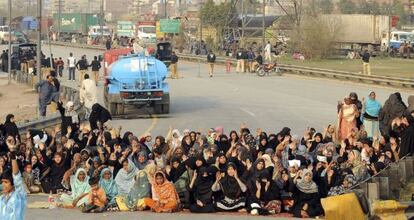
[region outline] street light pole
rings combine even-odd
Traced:
[[[37,0],[37,7],[38,5],[37,12],[38,17],[37,18],[38,22],[37,39],[37,47],[36,64],[36,74],[37,72],[39,82],[40,82],[42,78],[41,73],[41,29],[42,9],[42,0]]]
[[[8,84],[12,83],[11,82],[11,67],[12,61],[11,63],[12,54],[11,39],[12,41],[11,29],[12,11],[12,1],[10,0],[8,0],[8,9],[9,13],[8,24],[9,27],[8,28],[9,39],[8,40]]]
[[[261,0],[263,1],[262,4],[263,2],[262,8],[263,6],[262,13],[263,13],[262,20],[262,49],[263,47],[264,48],[266,43],[265,40],[265,36],[266,32],[265,27],[265,11],[266,3],[265,1],[267,0]],[[264,51],[263,49],[261,50]]]
[[[58,0],[58,25],[57,23],[58,27],[58,34],[57,38],[59,42],[60,40],[61,24],[61,20],[62,8],[62,0]]]
[[[103,29],[104,13],[104,0],[101,0],[100,11],[100,26],[101,38],[102,43],[103,41]]]

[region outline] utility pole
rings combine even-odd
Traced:
[[[201,53],[202,39],[202,28],[203,28],[202,24],[202,20],[200,17],[200,24],[199,39],[199,50],[198,65],[198,77],[201,77],[201,55],[202,57]]]
[[[37,4],[38,8],[37,9],[37,13],[38,17],[37,18],[38,22],[37,39],[37,45],[36,66],[36,73],[38,76],[38,78],[39,82],[40,82],[42,78],[41,73],[41,29],[42,9],[42,0],[37,0]]]
[[[11,29],[12,11],[12,1],[10,0],[8,0],[8,9],[9,13],[8,24],[8,37],[9,35],[8,44],[8,84],[12,83],[11,82],[11,67],[12,61],[11,63],[12,54],[11,39],[12,41]]]
[[[58,28],[57,32],[58,30],[57,38],[59,42],[60,40],[61,24],[62,20],[61,22],[62,6],[62,0],[58,0],[58,25],[57,23],[58,27]]]
[[[266,32],[265,27],[265,14],[266,0],[261,0],[263,1],[262,4],[263,2],[262,8],[263,6],[262,13],[263,13],[262,18],[262,36],[263,34],[262,39],[262,48],[264,48],[266,43],[265,40],[265,36]]]
[[[167,19],[168,18],[167,15],[167,10],[168,0],[164,0],[164,18]]]
[[[100,25],[101,39],[102,43],[104,41],[103,34],[103,27],[104,23],[103,25],[104,17],[104,0],[101,0],[100,11]]]

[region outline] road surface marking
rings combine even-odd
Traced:
[[[145,135],[146,133],[150,133],[155,127],[158,121],[158,117],[155,115],[151,115],[152,121],[151,125],[150,125],[147,129],[141,136],[141,137]]]
[[[252,112],[244,108],[240,108],[241,110],[253,117],[256,117],[256,115]]]

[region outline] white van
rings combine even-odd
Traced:
[[[0,42],[1,44],[8,43],[9,39],[10,39],[9,32],[9,27],[7,26],[0,26]]]

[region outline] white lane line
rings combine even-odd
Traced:
[[[256,115],[252,112],[244,108],[240,108],[240,110],[241,110],[253,117],[256,117]]]

